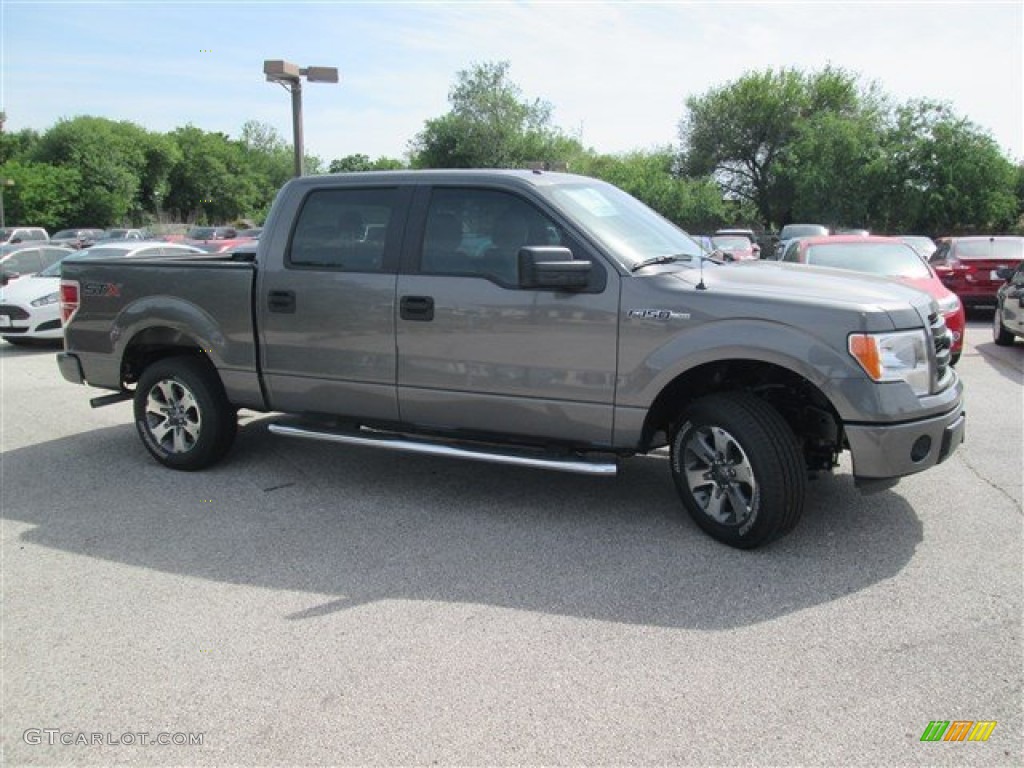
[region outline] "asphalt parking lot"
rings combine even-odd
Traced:
[[[153,463],[135,436],[128,403],[90,410],[90,390],[62,381],[51,349],[19,349],[0,342],[2,394],[3,762],[8,765],[511,765],[791,765],[1020,765],[1024,753],[1022,621],[1022,468],[1024,464],[1024,344],[998,349],[983,318],[971,321],[960,372],[968,388],[968,440],[948,462],[876,496],[860,496],[847,470],[812,482],[805,516],[793,535],[763,550],[739,553],[712,541],[681,515],[664,457],[634,459],[614,479],[581,477],[290,440],[266,432],[267,416],[248,414],[229,460],[205,473],[175,473]],[[986,742],[921,742],[922,732],[932,720],[997,722]]]

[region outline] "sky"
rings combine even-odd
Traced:
[[[305,84],[303,94],[305,150],[327,162],[350,154],[404,158],[410,140],[432,119],[449,111],[448,93],[459,71],[487,61],[509,61],[511,77],[527,99],[541,99],[553,105],[553,124],[579,137],[585,146],[606,154],[678,144],[686,99],[730,84],[748,72],[789,67],[812,73],[832,64],[858,76],[863,84],[875,83],[894,100],[931,99],[949,103],[956,113],[989,132],[1010,159],[1024,161],[1024,0],[957,2],[867,2],[580,2],[483,0],[478,2],[199,2],[48,2],[37,0],[0,0],[0,107],[7,115],[5,130],[45,130],[61,119],[85,114],[132,122],[161,133],[187,124],[237,137],[247,119],[269,124],[290,144],[292,136],[290,97],[280,85],[264,81],[263,60],[284,59],[302,66],[338,67],[340,84]]]

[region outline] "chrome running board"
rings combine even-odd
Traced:
[[[616,476],[618,467],[617,462],[557,457],[522,449],[518,452],[513,449],[470,447],[467,443],[430,442],[422,438],[413,438],[400,434],[363,429],[356,431],[346,431],[294,426],[280,423],[269,424],[268,431],[280,435],[360,446],[365,446],[435,456],[472,460],[596,476]]]

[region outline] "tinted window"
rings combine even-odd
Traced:
[[[437,189],[432,193],[421,251],[420,270],[425,273],[477,276],[486,277],[506,286],[518,286],[518,254],[521,247],[531,245],[567,245],[567,238],[562,229],[532,205],[513,195],[499,191],[479,189]]]
[[[305,200],[293,235],[288,257],[288,265],[297,267],[326,268],[344,271],[369,272],[383,271],[385,251],[388,245],[389,226],[397,204],[397,191],[393,189],[330,189],[313,191]]]

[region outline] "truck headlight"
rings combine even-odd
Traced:
[[[905,381],[918,396],[929,394],[931,377],[926,336],[922,331],[903,332],[868,334],[850,334],[848,342],[849,352],[856,359],[867,374],[875,381]]]
[[[40,307],[56,303],[60,300],[60,296],[59,292],[54,292],[43,297],[37,299],[30,302],[33,307]]]

